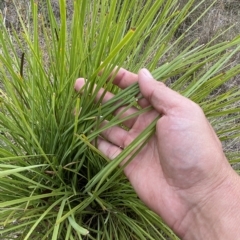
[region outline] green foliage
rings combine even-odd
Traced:
[[[157,80],[177,79],[171,87],[200,104],[216,130],[221,140],[234,139],[239,136],[239,110],[236,105],[240,98],[239,92],[236,88],[220,94],[211,94],[220,86],[240,73],[240,65],[229,67],[232,57],[240,50],[240,35],[231,41],[217,44],[198,45],[197,40],[189,46],[184,44],[184,38],[194,24],[176,39],[174,35],[178,28],[190,14],[204,2],[197,3],[192,7],[195,1],[191,0],[180,10],[177,0],[160,1],[146,0],[112,0],[74,1],[74,15],[70,26],[66,23],[66,0],[59,0],[61,19],[59,24],[53,13],[50,0],[46,0],[49,24],[38,13],[38,4],[31,0],[31,16],[27,25],[22,20],[22,31],[20,35],[5,28],[3,18],[0,22],[0,70],[2,85],[0,96],[0,145],[0,182],[0,230],[1,238],[10,237],[14,233],[18,233],[21,239],[137,239],[178,239],[153,211],[151,211],[139,200],[123,173],[119,165],[127,156],[131,156],[129,162],[154,132],[156,120],[111,162],[93,144],[104,129],[120,124],[126,120],[112,114],[121,105],[127,106],[125,110],[137,103],[135,96],[140,92],[136,83],[123,91],[112,85],[113,75],[109,80],[109,75],[116,66],[122,66],[136,73],[143,66],[150,69]],[[106,89],[102,96],[109,90],[116,95],[108,103],[94,102],[96,95],[101,87]],[[73,85],[77,77],[87,78],[85,87],[81,94],[74,92]],[[229,160],[236,163],[240,155],[231,153]],[[109,122],[103,127],[99,127],[106,118]],[[44,45],[39,44],[39,37],[44,38]],[[139,109],[138,115],[150,109]]]

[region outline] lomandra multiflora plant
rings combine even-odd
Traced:
[[[138,107],[138,115],[149,110],[140,108],[137,103],[138,85],[133,85],[123,91],[112,85],[112,80],[120,65],[136,73],[141,67],[147,67],[157,80],[165,82],[170,79],[173,83],[170,87],[196,102],[201,106],[222,141],[236,139],[240,133],[238,103],[240,99],[239,90],[234,88],[226,91],[216,91],[221,85],[240,73],[240,66],[231,64],[231,60],[240,48],[240,36],[230,41],[214,44],[221,35],[217,36],[206,45],[199,45],[197,40],[187,45],[184,37],[191,33],[194,23],[177,38],[175,33],[185,20],[205,2],[189,0],[187,4],[180,8],[178,0],[110,0],[74,1],[74,11],[70,25],[66,16],[66,0],[59,0],[60,14],[60,22],[55,17],[49,0],[44,1],[47,13],[43,16],[39,13],[37,1],[32,1],[27,22],[19,17],[21,24],[21,30],[17,32],[13,29],[6,29],[3,16],[1,20],[0,39],[0,65],[1,83],[0,108],[0,239],[9,239],[16,235],[20,239],[58,240],[95,239],[101,240],[124,239],[178,239],[156,214],[151,211],[139,200],[119,165],[127,157],[129,162],[155,131],[155,121],[147,128],[127,147],[112,162],[98,150],[95,141],[104,129],[117,125],[124,127],[122,123],[127,119],[112,115],[122,105],[127,109],[133,105]],[[80,94],[74,91],[74,82],[79,77],[85,77],[86,85]],[[116,95],[107,103],[100,103],[107,90]],[[238,163],[239,154],[226,152],[231,163]],[[107,89],[97,103],[95,98],[100,88]],[[105,120],[109,120],[106,125],[100,124]],[[115,68],[112,77],[108,77]],[[204,18],[204,12],[199,18]]]

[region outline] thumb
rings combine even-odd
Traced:
[[[183,96],[167,87],[164,83],[155,80],[151,74],[147,69],[141,69],[138,74],[139,82],[139,87],[141,92],[144,97],[159,113],[163,114],[167,114],[168,111],[174,109],[172,108],[177,108],[186,107],[186,104],[191,104],[191,101]]]

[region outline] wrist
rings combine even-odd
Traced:
[[[219,239],[217,240],[226,239],[240,239],[239,225],[240,221],[240,211],[239,207],[240,197],[240,179],[238,175],[231,169],[224,179],[221,184],[210,192],[203,201],[192,208],[184,219],[183,225],[185,228],[183,232],[180,232],[182,239],[190,240],[197,239],[202,239],[206,240],[211,239]]]

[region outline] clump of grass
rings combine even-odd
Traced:
[[[117,125],[121,125],[127,118],[121,119],[113,114],[119,106],[126,106],[125,110],[137,103],[135,96],[139,93],[138,85],[133,85],[123,91],[112,85],[113,74],[109,80],[110,73],[118,66],[124,66],[135,72],[144,66],[150,69],[157,80],[166,81],[173,77],[177,79],[171,87],[200,104],[216,129],[221,140],[238,137],[239,124],[235,124],[234,128],[225,128],[239,118],[238,109],[233,106],[240,98],[239,91],[235,88],[214,97],[210,96],[214,90],[240,72],[240,66],[236,65],[229,69],[228,64],[231,59],[240,49],[240,35],[229,41],[215,44],[198,45],[197,40],[185,45],[183,39],[203,14],[175,39],[176,30],[203,1],[193,6],[194,1],[190,0],[180,9],[177,0],[159,1],[126,0],[122,1],[113,0],[75,1],[71,27],[67,24],[65,0],[60,0],[60,23],[56,20],[50,0],[46,0],[49,22],[47,26],[44,17],[38,14],[38,5],[31,0],[31,15],[29,24],[25,24],[19,15],[22,31],[20,36],[13,29],[11,35],[1,19],[0,45],[1,49],[0,62],[0,72],[3,86],[1,91],[0,134],[0,175],[1,179],[0,192],[0,233],[2,237],[9,237],[13,232],[19,234],[22,239],[156,239],[177,238],[155,213],[149,210],[138,198],[118,165],[127,157],[131,160],[155,131],[156,120],[138,136],[114,161],[110,161],[97,149],[93,143],[104,129]],[[101,87],[116,94],[109,102],[102,104],[100,99],[97,103],[93,100]],[[74,92],[73,87],[76,78],[81,76],[87,79],[84,91],[80,94]],[[39,43],[39,34],[45,39],[44,50]],[[236,163],[239,155],[235,154],[230,160]],[[107,119],[108,124],[100,128],[102,122]],[[138,115],[150,109],[139,109]],[[20,49],[21,57],[17,54]],[[17,50],[13,42],[17,43]]]

